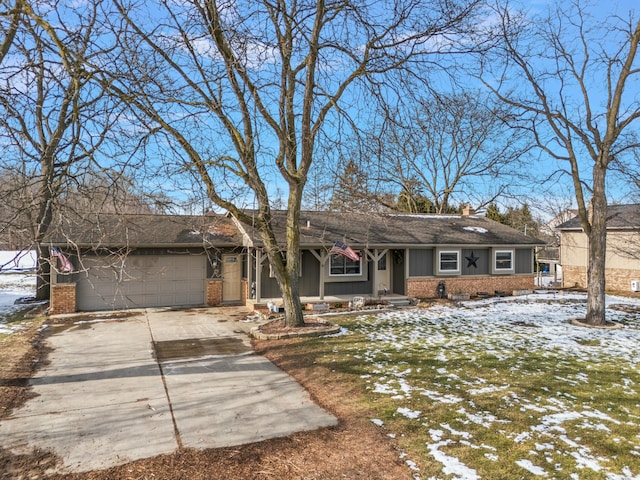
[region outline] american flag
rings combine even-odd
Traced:
[[[336,241],[331,249],[329,253],[332,254],[338,254],[344,256],[353,261],[356,262],[360,261],[360,256],[352,249],[348,246],[342,242]]]
[[[58,259],[60,264],[60,271],[63,273],[72,273],[74,270],[73,264],[70,261],[60,250],[54,247],[51,247],[51,256]]]

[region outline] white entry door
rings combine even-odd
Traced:
[[[376,278],[377,284],[376,288],[378,292],[382,293],[386,290],[387,293],[391,293],[392,289],[390,283],[390,273],[389,254],[389,250],[378,260],[377,265]]]
[[[237,254],[223,254],[222,259],[223,267],[222,271],[223,279],[223,292],[222,297],[223,302],[236,302],[241,300],[241,255]]]

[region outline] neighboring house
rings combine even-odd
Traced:
[[[640,281],[640,204],[629,204],[627,205],[609,205],[607,211],[607,240],[605,273],[607,290],[614,291],[630,291],[634,281]],[[563,273],[563,286],[586,288],[588,257],[588,238],[582,229],[578,216],[558,226],[561,238],[560,257]]]
[[[123,217],[107,216],[98,222],[58,228],[47,242],[53,247],[58,247],[75,266],[75,273],[53,275],[51,310],[55,314],[66,311],[158,306],[218,305],[236,303],[260,306],[282,297],[257,231],[230,216],[212,215],[200,217],[131,215]],[[534,251],[542,242],[467,210],[466,215],[373,214],[323,212],[302,212],[300,219],[300,294],[306,302],[348,299],[354,296],[375,297],[385,295],[425,298],[438,297],[438,285],[443,281],[448,293],[476,294],[532,289],[534,285]],[[273,225],[277,240],[285,247],[285,212],[273,212]],[[336,242],[342,242],[359,255],[354,260],[330,252]]]
[[[545,240],[546,246],[537,250],[536,257],[539,269],[537,283],[540,286],[557,286],[561,285],[562,277],[562,268],[560,264],[560,236],[557,227],[561,224],[566,222],[577,215],[577,210],[571,210],[567,209],[560,212],[547,222],[540,225],[539,230],[541,238]]]

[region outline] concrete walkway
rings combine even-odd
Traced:
[[[117,313],[101,321],[78,322],[70,328],[51,327],[55,333],[48,337],[47,344],[52,350],[48,357],[49,363],[37,372],[31,383],[35,396],[9,418],[0,422],[0,445],[16,453],[30,453],[32,449],[49,450],[61,458],[58,473],[87,471],[106,468],[135,460],[173,452],[182,447],[197,448],[215,448],[249,443],[337,424],[337,419],[315,405],[300,385],[265,358],[253,354],[249,340],[238,321],[246,317],[247,311],[235,308],[178,310],[141,310],[133,316],[119,318]]]

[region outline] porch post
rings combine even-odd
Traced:
[[[252,250],[254,250],[250,247],[248,247],[245,254],[247,255],[246,261],[247,269],[247,282],[248,288],[247,297],[250,298],[251,296],[251,287],[253,279]]]
[[[320,254],[314,249],[310,249],[310,251],[313,255],[319,262],[320,266],[319,273],[319,296],[320,300],[324,300],[324,280],[325,276],[326,262],[329,256],[324,249],[320,249]]]
[[[319,288],[319,292],[320,300],[324,300],[324,296],[325,286],[324,282],[326,267],[326,261],[328,257],[326,256],[325,252],[321,251],[320,255],[320,259]]]
[[[259,303],[261,300],[261,278],[262,252],[260,249],[256,249],[255,262],[255,270],[256,272],[255,277],[256,299],[256,303]]]
[[[372,291],[371,295],[374,297],[377,297],[377,263],[379,259],[378,250],[376,249],[372,252],[367,249],[365,252],[365,260],[368,256],[372,260],[373,264],[372,273]],[[367,268],[366,262],[363,268]]]

